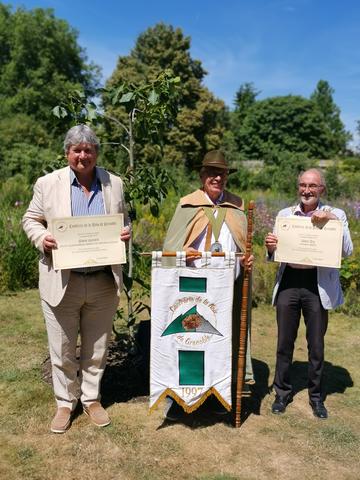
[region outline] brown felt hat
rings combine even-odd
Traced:
[[[232,173],[238,170],[231,168],[230,168],[226,161],[224,154],[219,150],[211,150],[205,154],[202,164],[198,166],[199,169],[205,167],[215,168],[227,170],[231,173]]]

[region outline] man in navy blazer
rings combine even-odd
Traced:
[[[292,401],[292,387],[289,373],[292,362],[294,346],[297,335],[301,313],[305,321],[309,363],[308,374],[308,385],[309,401],[316,418],[325,419],[329,416],[324,403],[324,394],[322,386],[322,378],[324,363],[324,339],[328,322],[328,310],[335,308],[344,302],[341,288],[338,268],[317,267],[295,264],[281,263],[277,273],[276,282],[273,294],[273,304],[276,308],[278,331],[277,357],[274,381],[273,385],[276,393],[275,400],[272,405],[272,413],[277,414],[284,413],[288,404]],[[320,197],[326,190],[325,180],[321,171],[317,169],[310,169],[300,174],[298,181],[298,192],[300,201],[297,205],[282,210],[278,213],[278,217],[286,217],[295,215],[311,217],[312,224],[323,225],[326,221],[339,220],[343,222],[343,234],[342,253],[343,257],[351,255],[353,247],[345,211],[321,203]],[[277,236],[273,233],[268,233],[265,239],[265,245],[271,260],[277,245]]]

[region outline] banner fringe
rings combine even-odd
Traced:
[[[186,404],[187,403],[172,390],[173,389],[168,388],[162,392],[162,393],[154,403],[149,409],[149,414],[153,413],[154,410],[157,409],[162,400],[163,400],[168,396],[170,397],[180,405],[186,413],[190,414],[199,408],[207,399],[210,395],[214,395],[227,411],[231,412],[231,405],[223,399],[223,398],[215,388],[211,387],[210,389],[206,391],[196,403],[190,406]],[[244,391],[243,394],[244,397],[249,397],[252,393],[249,391]]]

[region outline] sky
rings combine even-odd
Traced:
[[[56,16],[66,20],[79,32],[78,42],[86,51],[89,60],[102,67],[103,81],[107,79],[116,67],[118,57],[128,55],[135,44],[137,36],[160,21],[181,28],[184,34],[191,37],[191,58],[200,60],[207,73],[203,83],[232,109],[236,92],[243,83],[251,81],[260,93],[258,99],[291,94],[309,97],[320,79],[327,80],[334,91],[333,99],[341,111],[341,117],[346,127],[355,137],[352,145],[359,145],[360,139],[355,135],[356,121],[360,119],[360,0],[165,0],[34,0],[10,1],[2,2],[31,9],[36,7],[53,8]]]

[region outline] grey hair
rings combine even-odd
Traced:
[[[300,183],[300,179],[304,174],[309,172],[318,174],[320,178],[320,182],[321,186],[323,186],[326,192],[326,182],[325,177],[323,171],[317,168],[311,168],[305,171],[301,171],[298,177],[298,184]]]
[[[70,128],[66,134],[64,141],[64,148],[65,154],[67,154],[71,146],[76,145],[83,143],[94,145],[97,153],[99,153],[100,147],[100,143],[97,137],[91,128],[84,124],[80,124]]]

